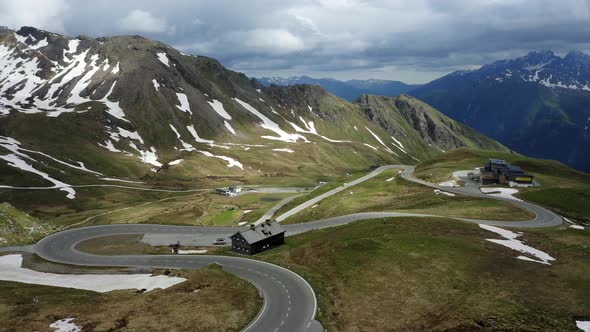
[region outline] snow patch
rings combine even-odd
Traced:
[[[385,144],[376,134],[367,127],[365,125],[365,127],[379,143],[384,147],[386,151],[397,156],[399,155],[393,151],[386,145]]]
[[[497,187],[493,187],[491,188],[480,188],[481,192],[486,194],[490,196],[498,197],[508,199],[520,201],[522,201],[522,200],[513,196],[515,194],[519,192],[519,190],[518,189],[508,188]]]
[[[576,321],[576,326],[581,330],[585,332],[590,332],[590,321]]]
[[[167,53],[161,52],[160,52],[156,54],[159,61],[161,62],[168,67],[170,67],[169,60],[169,59],[166,54]]]
[[[154,87],[156,91],[159,91],[160,84],[158,83],[156,79],[152,79],[152,82]]]
[[[65,319],[58,320],[54,322],[49,325],[50,328],[54,329],[54,332],[80,332],[82,331],[82,327],[77,325],[73,323],[74,318],[63,318]]]
[[[236,135],[236,131],[234,129],[228,121],[224,121],[224,126],[234,135]]]
[[[579,230],[583,230],[586,228],[580,225],[571,225],[568,227]]]
[[[175,160],[168,162],[169,163],[167,164],[172,166],[177,165],[184,161],[184,159],[178,159],[176,160]]]
[[[449,181],[442,182],[437,185],[439,185],[445,187],[459,187],[459,184],[454,180],[447,180]]]
[[[282,152],[292,153],[296,152],[292,150],[287,148],[276,148],[271,150],[279,152]]]
[[[108,181],[112,181],[128,183],[137,184],[142,184],[145,182],[135,181],[127,180],[114,178],[104,177],[102,178],[98,178],[101,180]]]
[[[193,250],[178,250],[178,254],[203,254],[207,253],[207,250],[205,249],[195,249]]]
[[[524,244],[523,241],[517,240],[518,237],[522,236],[522,234],[518,234],[508,230],[493,226],[483,224],[479,224],[480,227],[491,232],[493,232],[501,236],[506,239],[486,239],[486,240],[512,249],[533,257],[522,256],[518,256],[517,259],[535,262],[547,265],[551,265],[550,262],[556,260],[548,254],[542,251]]]
[[[106,112],[113,116],[124,121],[129,122],[126,118],[125,120],[125,115],[122,109],[119,104],[119,102],[113,102],[108,99],[110,97],[117,82],[116,80],[112,85],[110,89],[107,93],[102,99],[97,101],[103,102],[106,106],[110,109]]]
[[[455,197],[453,196],[457,196],[453,193],[447,192],[446,191],[442,191],[438,189],[434,189],[433,192],[438,195],[441,194],[448,196]]]
[[[408,154],[405,148],[401,142],[395,138],[396,137],[390,136],[392,139],[393,140],[392,145],[399,149],[403,152],[407,154]]]
[[[297,134],[291,134],[286,132],[280,128],[278,124],[274,122],[249,104],[237,98],[232,98],[239,104],[248,111],[257,117],[261,120],[260,126],[265,129],[272,131],[279,135],[278,137],[274,136],[262,136],[262,138],[292,143],[296,143],[300,139],[307,142],[308,141],[304,136]]]
[[[208,151],[204,151],[198,150],[197,151],[206,156],[221,159],[227,162],[227,167],[229,168],[233,167],[237,167],[243,170],[243,164],[240,162],[230,157],[218,155],[215,155]]]
[[[114,145],[111,140],[106,140],[104,144],[98,143],[98,145],[106,149],[111,152],[122,152],[121,150],[117,149]]]
[[[224,108],[222,103],[219,101],[215,99],[213,99],[210,103],[208,100],[209,105],[212,107],[215,112],[226,120],[230,120],[233,118],[227,112]]]
[[[185,278],[162,276],[164,275],[154,276],[147,274],[102,274],[98,275],[84,274],[75,275],[46,273],[36,271],[22,267],[22,254],[0,256],[0,280],[19,282],[29,284],[34,284],[94,291],[103,293],[115,290],[130,289],[145,289],[149,291],[159,288],[167,288],[187,280]]]
[[[210,144],[214,144],[214,141],[201,138],[197,133],[193,125],[191,125],[186,127],[189,132],[193,137],[195,141],[199,143]]]
[[[182,111],[187,113],[192,114],[191,110],[190,109],[189,102],[187,97],[186,94],[182,93],[176,93],[177,97],[179,101],[180,105],[176,105],[176,107]]]
[[[116,74],[119,73],[120,69],[119,62],[117,62],[117,63],[114,67],[111,72],[112,74]]]
[[[0,155],[0,159],[5,160],[9,166],[19,169],[23,171],[35,174],[40,176],[44,179],[54,184],[54,186],[49,188],[54,188],[58,189],[67,193],[66,197],[69,199],[75,199],[76,192],[70,185],[53,178],[48,174],[44,172],[38,170],[24,160],[18,155],[13,153],[6,155]],[[0,188],[10,188],[10,186],[0,185]]]
[[[378,148],[366,143],[364,143],[362,144],[368,147],[369,147],[374,150],[378,150]]]
[[[183,150],[188,151],[192,151],[196,149],[190,144],[183,141],[180,134],[175,127],[171,124],[169,124],[170,127],[176,135],[178,139],[183,147],[182,151]]]
[[[134,149],[140,154],[139,158],[143,163],[150,164],[154,166],[161,167],[162,165],[158,160],[156,148],[152,147],[148,151],[142,150],[138,147],[132,142],[131,143],[130,141],[129,146]]]
[[[385,180],[386,182],[390,182],[394,180],[395,179],[395,175],[394,177],[389,178]]]

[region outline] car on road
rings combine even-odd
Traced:
[[[212,243],[215,245],[223,245],[227,244],[226,240],[223,238],[218,238]]]

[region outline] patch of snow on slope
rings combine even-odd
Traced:
[[[178,250],[178,254],[182,254],[180,255],[187,254],[203,254],[207,253],[208,250],[206,249],[195,249],[191,250]]]
[[[108,109],[107,113],[119,119],[124,121],[129,122],[126,118],[125,120],[125,115],[121,107],[120,106],[118,100],[117,102],[113,102],[108,99],[110,97],[117,82],[118,81],[114,81],[111,87],[104,97],[100,100],[97,101],[103,102]]]
[[[490,188],[481,188],[480,191],[490,196],[498,197],[508,199],[520,201],[522,201],[522,200],[513,196],[515,194],[519,192],[519,190],[517,189],[509,188],[494,187]]]
[[[160,52],[156,54],[159,61],[161,62],[168,67],[170,67],[169,60],[165,52]]]
[[[393,145],[402,151],[407,154],[407,150],[406,152],[405,148],[401,142],[395,138],[396,137],[391,136],[394,142],[392,142]]]
[[[78,39],[68,40],[68,48],[63,51],[64,58],[64,62],[69,62],[69,59],[65,56],[67,55],[74,54],[76,53],[80,43],[80,40]]]
[[[236,132],[228,121],[224,121],[224,126],[234,135],[236,135]]]
[[[128,183],[138,184],[142,184],[145,182],[135,181],[127,180],[114,178],[104,177],[102,178],[98,178],[101,180],[108,181],[112,181]]]
[[[176,107],[182,111],[187,113],[192,114],[187,96],[183,93],[176,93],[177,97],[179,101],[180,105],[176,105]]]
[[[156,79],[152,79],[152,82],[154,87],[156,91],[159,91],[160,84],[158,83]]]
[[[186,127],[189,132],[192,135],[196,142],[200,143],[209,144],[214,144],[214,141],[201,138],[197,133],[193,125],[191,125]]]
[[[119,73],[120,69],[119,62],[117,62],[117,63],[114,67],[111,72],[112,74],[116,74]]]
[[[501,236],[506,239],[486,239],[486,240],[512,249],[533,257],[522,256],[518,256],[517,259],[535,262],[543,264],[550,265],[550,262],[556,260],[548,254],[542,251],[524,244],[523,242],[517,239],[519,237],[523,234],[518,234],[508,230],[493,226],[481,224],[479,224],[480,227],[491,232],[493,232]]]
[[[221,159],[227,162],[227,167],[229,168],[233,167],[237,167],[243,170],[243,164],[238,161],[230,157],[225,156],[215,155],[208,151],[204,151],[198,150],[198,152],[208,157],[211,157]]]
[[[390,182],[394,180],[395,179],[395,175],[394,177],[389,178],[385,180],[386,182]]]
[[[279,152],[282,152],[292,153],[296,152],[292,150],[287,148],[276,148],[271,150]]]
[[[459,187],[459,184],[454,180],[447,180],[449,181],[442,182],[437,185],[439,185],[445,187]]]
[[[398,154],[393,151],[386,145],[385,144],[378,136],[367,127],[365,125],[365,127],[373,136],[385,149],[386,151],[395,155],[398,156]]]
[[[222,103],[219,101],[215,99],[213,99],[210,103],[208,100],[209,105],[212,107],[215,112],[226,120],[231,120],[232,118],[227,112],[224,108]]]
[[[104,144],[98,143],[98,145],[106,149],[111,152],[122,152],[121,150],[117,149],[114,145],[111,140],[106,140]]]
[[[84,67],[90,67],[81,78],[78,79],[71,91],[66,103],[69,104],[81,104],[89,101],[89,99],[84,97],[80,96],[81,92],[85,90],[91,81],[92,78],[99,69],[100,69],[101,65],[98,61],[100,55],[96,54],[90,58],[90,62]]]
[[[37,43],[37,44],[30,46],[30,48],[35,50],[49,45],[48,41],[46,36],[45,38]]]
[[[142,150],[136,145],[132,142],[131,143],[130,141],[129,146],[134,149],[140,154],[139,159],[144,163],[153,165],[159,167],[163,166],[162,165],[158,160],[156,148],[152,147],[147,151]]]
[[[249,104],[237,98],[232,98],[237,102],[244,108],[257,117],[261,120],[260,126],[265,129],[272,131],[279,135],[278,137],[272,136],[262,136],[262,138],[292,143],[296,143],[300,139],[306,142],[309,142],[304,136],[297,134],[290,134],[281,129],[278,124],[274,122]]]
[[[144,144],[144,142],[142,138],[138,133],[139,132],[132,132],[122,128],[118,127],[117,126],[118,131],[118,135],[122,137],[131,139],[139,141],[142,144]]]
[[[318,136],[330,142],[335,143],[349,143],[352,141],[342,140],[335,140],[319,134],[316,129],[313,121],[308,121],[304,120],[300,115],[299,117],[300,121],[301,121],[306,129],[301,128],[301,127],[294,123],[289,121],[287,121],[293,128],[296,132],[298,132],[317,135]]]
[[[581,330],[585,332],[590,332],[590,321],[576,321],[576,326]]]
[[[183,147],[183,149],[181,150],[192,151],[196,149],[190,144],[183,141],[180,134],[175,127],[171,124],[169,124],[170,127],[176,135],[178,139]]]
[[[73,323],[74,318],[63,318],[65,319],[61,319],[54,322],[49,325],[50,328],[54,329],[54,332],[80,332],[82,331],[82,327],[77,325]]]
[[[169,163],[167,164],[172,166],[177,165],[184,161],[184,159],[178,159],[176,160],[175,160],[168,162]]]
[[[22,267],[22,254],[0,256],[0,280],[11,281],[25,283],[87,290],[99,292],[108,292],[113,290],[132,289],[145,289],[149,291],[159,288],[167,288],[187,280],[185,278],[162,276],[164,275],[154,276],[147,274],[100,274],[96,275],[86,274],[78,274],[74,275],[64,274],[57,274],[41,272],[36,271]]]
[[[441,194],[448,196],[455,196],[455,194],[449,192],[438,190],[440,189],[433,189],[434,193],[438,195]]]
[[[43,172],[36,169],[16,154],[12,153],[7,155],[0,155],[0,159],[7,161],[7,164],[12,167],[17,168],[23,171],[39,175],[46,180],[54,184],[53,188],[58,189],[67,193],[66,197],[70,199],[74,199],[76,194],[75,190],[69,185],[51,177],[49,174]],[[0,188],[10,188],[10,186],[0,185]]]
[[[26,41],[28,38],[28,36],[22,36],[16,33],[14,33],[14,36],[17,41],[18,42],[24,44],[28,46],[26,43]]]
[[[78,165],[72,164],[61,160],[39,151],[31,150],[23,148],[20,145],[21,143],[14,139],[9,137],[0,136],[0,146],[14,153],[19,156],[24,157],[32,161],[37,161],[23,152],[27,152],[36,154],[41,155],[54,161],[60,164],[82,171],[90,173],[97,175],[102,175],[101,173],[87,169],[82,162],[78,162]]]
[[[577,225],[571,225],[568,227],[579,230],[584,230],[585,228],[583,226]]]
[[[374,150],[378,150],[378,148],[371,145],[367,143],[364,143],[362,144],[368,147],[369,147]]]
[[[36,75],[41,69],[37,58],[23,59],[18,55],[12,53],[10,49],[4,45],[0,45],[0,77],[2,77],[2,83],[0,86],[0,95],[4,96],[1,103],[5,106],[0,108],[3,114],[9,114],[6,106],[10,106],[24,113],[38,113],[42,111],[27,106],[32,102],[26,99],[30,98],[34,90],[40,86],[45,81]]]

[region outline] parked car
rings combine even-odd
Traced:
[[[215,245],[225,245],[227,243],[225,239],[223,238],[218,238],[212,243]]]

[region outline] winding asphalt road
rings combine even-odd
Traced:
[[[112,225],[94,226],[68,230],[50,235],[37,243],[34,250],[38,255],[47,260],[67,264],[90,266],[114,266],[168,268],[199,268],[216,262],[226,270],[251,282],[260,290],[264,299],[264,305],[256,319],[247,326],[243,331],[323,331],[322,327],[315,319],[317,303],[313,290],[309,284],[297,274],[279,266],[251,259],[225,256],[133,255],[101,256],[81,252],[76,249],[77,243],[92,238],[111,235],[132,234],[144,234],[144,241],[154,244],[169,244],[180,240],[193,239],[192,245],[209,245],[214,238],[227,237],[238,230],[234,227],[199,227],[155,225],[142,224],[138,225]],[[528,221],[498,221],[455,218],[463,221],[500,226],[531,228],[559,226],[563,221],[561,217],[541,207],[529,203],[487,196],[482,193],[463,188],[452,188],[439,186],[412,177],[413,167],[404,165],[382,166],[367,175],[321,195],[296,207],[277,218],[282,220],[316,203],[325,198],[338,193],[375,176],[387,169],[404,168],[401,176],[405,179],[437,189],[458,194],[508,201],[534,213],[536,217]],[[435,215],[392,212],[369,212],[342,216],[306,223],[284,226],[289,236],[317,229],[337,226],[360,220],[388,217],[427,217]],[[278,210],[276,206],[264,216],[269,216]],[[284,200],[278,204],[285,204]]]

